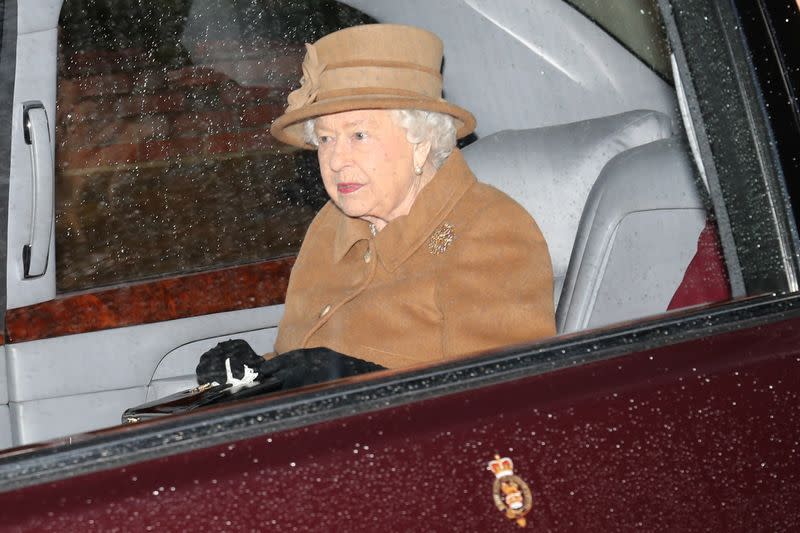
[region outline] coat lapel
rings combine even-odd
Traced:
[[[419,194],[408,215],[391,221],[375,238],[377,256],[386,270],[390,272],[395,270],[422,246],[426,246],[431,237],[447,222],[446,218],[454,206],[476,179],[466,164],[462,155],[458,149],[454,149],[444,164],[437,172],[431,181]],[[458,231],[455,227],[450,231]]]

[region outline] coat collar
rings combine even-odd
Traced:
[[[408,215],[392,220],[375,238],[376,254],[387,270],[393,271],[425,243],[431,235],[444,220],[455,204],[472,184],[476,182],[476,178],[469,169],[460,151],[456,148],[417,197]],[[337,210],[339,220],[333,245],[334,261],[339,262],[357,241],[371,238],[369,224],[365,221],[349,217]]]

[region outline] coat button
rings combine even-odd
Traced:
[[[371,259],[371,251],[369,250],[367,250],[363,257],[366,264],[370,263]]]
[[[322,318],[330,311],[331,307],[331,305],[329,304],[325,306],[324,306],[322,310],[320,311],[319,316],[321,318]]]

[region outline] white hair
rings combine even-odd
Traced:
[[[430,141],[431,149],[428,158],[436,169],[441,167],[456,145],[456,129],[453,117],[447,114],[437,112],[412,109],[397,109],[391,111],[391,117],[396,124],[406,130],[406,139],[413,144]],[[304,138],[305,142],[314,146],[318,146],[318,140],[315,130],[316,117],[304,122]]]

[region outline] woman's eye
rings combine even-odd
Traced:
[[[318,136],[318,143],[321,144],[326,144],[329,142],[330,142],[331,137],[329,136],[321,135],[323,136]]]
[[[366,132],[359,131],[354,133],[354,137],[358,140],[363,140],[367,138],[367,136]]]

